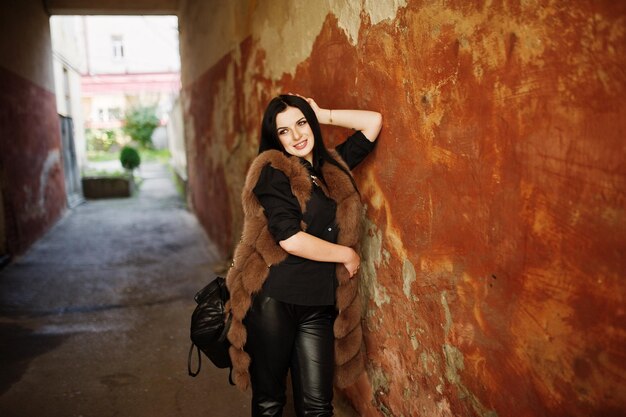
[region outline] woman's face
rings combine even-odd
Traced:
[[[276,133],[283,147],[287,153],[303,158],[312,163],[312,154],[315,137],[307,120],[299,108],[289,106],[282,112],[277,114],[276,119]]]

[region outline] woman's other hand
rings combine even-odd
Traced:
[[[359,269],[360,265],[360,256],[352,249],[350,249],[350,253],[348,259],[343,264],[348,271],[351,278],[355,276]]]
[[[360,257],[355,250],[347,246],[340,245],[326,241],[302,231],[301,231],[288,238],[279,242],[279,244],[287,253],[315,261],[340,263],[344,265],[348,271],[350,277],[353,277],[358,271],[360,264]]]

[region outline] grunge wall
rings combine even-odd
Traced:
[[[49,18],[38,1],[29,0],[20,2],[1,2],[0,7],[0,24],[5,34],[0,40],[0,195],[0,204],[0,254],[20,255],[58,220],[66,208],[66,196],[61,153],[61,134],[55,99]]]
[[[368,301],[364,313],[368,359],[368,380],[343,393],[363,416],[616,416],[626,408],[625,310],[626,234],[626,107],[626,3],[610,1],[440,1],[430,0],[222,1],[200,2],[181,0],[179,12],[191,207],[225,256],[231,254],[243,225],[239,196],[247,166],[256,153],[261,115],[267,102],[277,93],[291,91],[314,97],[323,108],[367,108],[383,113],[384,125],[376,150],[355,174],[367,207],[363,245],[362,291]],[[348,132],[325,127],[327,145],[336,144]]]

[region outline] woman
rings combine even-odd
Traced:
[[[231,297],[228,306],[233,318],[228,335],[235,382],[242,389],[252,384],[252,416],[280,416],[285,403],[286,376],[290,370],[297,416],[332,416],[333,378],[339,387],[351,385],[363,370],[362,341],[359,300],[356,280],[360,259],[355,249],[358,243],[362,210],[359,193],[350,171],[370,153],[382,125],[381,114],[372,111],[322,109],[313,100],[294,95],[281,95],[270,101],[263,118],[259,154],[250,167],[242,194],[244,225],[242,239],[235,252],[234,263],[226,278]],[[325,149],[319,123],[351,128],[357,130],[333,151]]]

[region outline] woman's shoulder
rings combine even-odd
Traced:
[[[308,174],[305,167],[299,161],[297,157],[289,157],[277,150],[267,150],[258,155],[253,161],[248,171],[245,188],[251,191],[260,183],[267,184],[291,184],[291,187],[303,188],[303,192],[307,188]]]
[[[273,196],[288,200],[295,197],[301,210],[305,208],[312,189],[312,184],[306,168],[300,163],[298,157],[289,157],[278,151],[264,151],[255,158],[248,173],[242,194],[244,205],[244,212],[251,212],[257,205],[259,196]]]
[[[248,171],[261,170],[268,164],[279,165],[285,162],[282,161],[287,158],[282,152],[275,150],[267,150],[257,155],[253,160]]]
[[[256,191],[261,188],[272,187],[279,187],[285,185],[289,188],[289,179],[283,170],[276,168],[269,162],[261,167],[261,169],[254,189],[256,193]]]
[[[294,156],[287,156],[282,152],[275,150],[269,150],[263,152],[256,157],[252,163],[248,172],[248,176],[253,175],[258,178],[261,172],[268,172],[268,170],[279,171],[289,178],[304,176],[308,178],[308,174],[306,169],[299,160],[299,158]],[[265,168],[269,166],[271,168]]]
[[[287,175],[293,170],[294,161],[293,161],[283,153],[277,150],[268,150],[259,154],[253,161],[249,169],[248,173],[252,173],[261,172],[265,167],[269,165],[275,169],[281,171]]]

